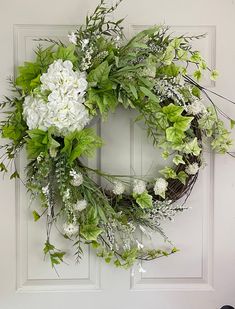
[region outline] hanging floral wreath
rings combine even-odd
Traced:
[[[51,43],[47,48],[37,47],[35,62],[27,62],[18,68],[18,76],[11,84],[14,91],[13,97],[6,97],[1,106],[4,110],[8,105],[7,118],[1,124],[1,136],[11,141],[2,146],[3,152],[0,170],[7,173],[9,167],[5,161],[14,159],[22,148],[26,147],[29,162],[27,166],[27,188],[34,198],[40,199],[42,212],[32,211],[35,221],[45,216],[47,224],[47,236],[43,252],[49,256],[53,268],[63,260],[65,253],[56,248],[50,241],[50,231],[55,224],[64,237],[74,242],[77,259],[81,258],[83,244],[92,244],[98,255],[104,258],[106,262],[113,261],[116,266],[131,267],[135,261],[150,260],[177,252],[161,228],[162,221],[167,219],[171,220],[174,215],[185,210],[184,203],[175,203],[184,196],[186,200],[196,181],[202,162],[203,139],[209,138],[212,149],[219,153],[227,153],[231,143],[230,134],[218,116],[219,110],[208,95],[209,91],[198,84],[203,74],[209,74],[213,81],[217,76],[217,71],[209,69],[201,54],[192,48],[191,41],[202,36],[169,36],[167,27],[156,26],[138,33],[127,43],[123,35],[122,20],[112,21],[106,18],[118,7],[118,3],[108,9],[102,0],[92,15],[88,16],[84,25],[69,35],[70,45],[49,39],[39,39]],[[137,110],[139,115],[135,121],[144,121],[147,133],[154,145],[162,150],[162,157],[173,162],[160,171],[161,177],[150,180],[139,176],[117,177],[83,165],[81,158],[91,156],[103,142],[88,125],[92,118],[100,116],[105,120],[118,106]],[[150,237],[152,232],[157,232],[167,242],[164,248],[147,248],[140,239],[138,231]],[[108,180],[112,187],[108,189],[103,188],[93,180],[96,174]],[[193,65],[195,69],[193,74],[188,74],[188,67]],[[204,104],[203,97],[212,104],[208,107]],[[18,172],[14,171],[10,178],[19,177]],[[232,126],[235,122],[227,116]]]

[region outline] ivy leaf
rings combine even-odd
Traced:
[[[170,65],[175,57],[175,53],[174,48],[173,50],[171,46],[170,48],[167,48],[165,52],[161,58],[160,60],[164,63],[162,64],[169,65]]]
[[[196,77],[197,82],[198,80],[199,82],[202,77],[202,72],[200,70],[195,70],[197,71],[194,71],[193,75],[195,79]]]
[[[186,154],[193,154],[195,156],[199,156],[200,152],[201,152],[201,148],[199,147],[197,138],[195,137],[192,141],[185,144],[183,150]]]
[[[170,63],[172,64],[165,66],[158,69],[158,74],[164,75],[164,76],[166,75],[170,77],[175,77],[179,75],[180,71],[180,67],[176,66],[174,63]]]
[[[184,171],[180,171],[177,175],[177,179],[181,181],[179,182],[181,182],[185,185],[186,184],[186,180],[188,176]]]
[[[185,136],[184,132],[183,131],[178,129],[174,127],[170,127],[166,129],[166,137],[167,141],[174,143],[177,143],[182,141],[182,140]]]
[[[181,164],[185,164],[185,160],[184,162],[182,155],[175,155],[173,159],[173,163],[177,165]]]
[[[195,51],[195,53],[194,51],[191,57],[190,56],[190,61],[196,63],[200,63],[202,61],[202,57],[199,51]]]
[[[35,211],[32,212],[33,216],[35,222],[39,220],[40,218],[40,216],[37,211],[33,210]]]
[[[179,49],[178,48],[177,53],[179,60],[183,61],[187,61],[188,59],[188,51],[183,49]]]
[[[147,208],[151,208],[152,206],[152,196],[150,195],[146,192],[145,192],[141,194],[136,198],[136,203],[143,209]]]
[[[164,131],[168,126],[169,128],[169,123],[167,117],[164,113],[160,112],[157,112],[155,115],[157,122],[157,123]]]
[[[165,167],[164,169],[159,171],[161,175],[162,174],[167,180],[169,178],[176,179],[177,177],[176,173],[173,169],[169,167]]]
[[[54,245],[50,244],[47,240],[47,242],[45,242],[44,246],[43,251],[45,255],[51,251],[53,251],[55,249]]]
[[[170,105],[165,106],[162,108],[163,112],[171,122],[175,122],[175,120],[176,120],[178,116],[180,116],[184,109],[183,107],[174,105],[173,103],[168,104]]]
[[[102,229],[98,227],[95,225],[92,224],[89,224],[81,226],[80,233],[86,240],[91,241],[96,241],[98,236],[102,233]]]
[[[188,129],[191,122],[194,118],[195,117],[188,117],[180,115],[176,117],[174,123],[174,127],[179,130],[184,132],[185,131]]]
[[[71,44],[66,47],[60,45],[55,53],[53,53],[53,59],[58,60],[56,59],[68,60],[72,62],[74,64],[76,64],[77,60],[77,58],[75,54],[75,45]]]
[[[219,74],[220,73],[216,70],[212,70],[210,77],[211,80],[214,81],[218,78]]]

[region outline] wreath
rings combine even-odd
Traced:
[[[64,260],[65,252],[56,248],[49,236],[54,225],[64,238],[74,242],[77,260],[82,257],[82,249],[84,244],[92,245],[97,251],[97,255],[104,258],[107,263],[113,261],[116,266],[130,267],[136,262],[143,260],[149,261],[178,251],[167,238],[161,225],[164,220],[170,220],[178,213],[186,209],[185,203],[197,179],[199,170],[203,166],[202,149],[207,139],[213,150],[219,153],[228,153],[231,144],[230,133],[218,116],[219,112],[229,120],[232,128],[235,122],[217,107],[209,95],[211,91],[198,84],[203,75],[209,74],[211,80],[215,80],[218,74],[216,70],[209,69],[200,52],[192,48],[191,42],[204,36],[175,36],[169,33],[168,26],[155,26],[141,32],[128,41],[124,38],[122,20],[114,21],[108,18],[121,1],[108,8],[102,0],[93,13],[85,19],[85,25],[68,35],[69,44],[50,39],[38,39],[50,43],[47,47],[37,46],[34,62],[26,62],[18,68],[18,76],[10,81],[14,94],[10,97],[5,97],[1,105],[8,115],[1,123],[1,136],[9,141],[1,146],[3,153],[1,157],[0,170],[7,173],[10,163],[25,146],[28,158],[26,186],[32,197],[40,200],[41,211],[33,211],[34,221],[46,217],[46,239],[43,251],[48,256],[53,268]],[[163,158],[171,161],[159,172],[162,177],[150,178],[137,175],[123,176],[115,176],[86,166],[82,158],[91,156],[104,142],[89,125],[93,118],[100,117],[105,120],[118,106],[138,111],[137,121],[144,121],[147,134],[154,146],[161,149]],[[166,244],[159,248],[150,248],[145,245],[140,235],[150,237],[153,232],[159,234]],[[109,182],[109,186],[104,188],[93,179],[96,174]],[[19,173],[15,169],[9,178],[19,178]],[[144,271],[140,265],[140,271]]]

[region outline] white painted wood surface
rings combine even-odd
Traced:
[[[227,303],[235,305],[235,214],[234,181],[235,160],[227,156],[215,156],[209,152],[205,154],[208,165],[202,172],[188,203],[191,209],[178,216],[174,223],[165,223],[165,229],[170,238],[181,250],[178,254],[143,265],[147,272],[141,275],[137,271],[132,277],[130,271],[116,269],[101,262],[89,248],[85,253],[83,261],[77,265],[73,262],[72,251],[68,257],[69,266],[63,265],[59,267],[60,279],[50,268],[49,264],[43,261],[42,248],[45,236],[43,222],[34,223],[30,214],[29,199],[22,184],[0,179],[0,211],[0,308],[6,309],[53,308],[75,307],[87,309],[96,308],[129,309],[152,308],[167,309],[216,309]],[[234,80],[235,32],[235,6],[233,0],[200,0],[196,1],[190,0],[144,0],[124,0],[116,14],[119,18],[126,15],[125,30],[128,37],[137,31],[157,23],[163,23],[173,26],[173,30],[178,33],[209,33],[206,38],[195,43],[202,52],[211,67],[217,67],[222,74],[216,85],[206,79],[204,85],[224,94],[235,100]],[[0,62],[0,95],[7,93],[7,84],[4,79],[13,73],[15,67],[24,61],[32,59],[32,49],[37,45],[33,38],[44,37],[54,37],[65,38],[68,31],[76,25],[82,23],[87,10],[92,11],[98,2],[93,0],[45,1],[9,0],[0,2],[0,39],[1,43]],[[97,128],[106,142],[98,157],[90,162],[93,166],[99,165],[106,172],[144,174],[150,169],[154,174],[161,164],[158,158],[159,154],[147,140],[142,125],[132,123],[135,114],[118,109],[106,123],[96,123]],[[235,107],[217,100],[218,105],[235,118]],[[69,248],[69,244],[58,239],[58,235],[54,235],[59,247]],[[23,171],[25,163],[25,157],[22,153],[18,163]],[[159,242],[156,236],[155,243]]]

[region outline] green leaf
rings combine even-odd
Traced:
[[[15,125],[7,124],[2,127],[2,137],[4,138],[11,139],[16,142],[17,141],[21,138],[21,131],[16,129]]]
[[[180,115],[176,117],[174,123],[174,127],[179,130],[184,132],[185,131],[188,129],[191,122],[194,118],[195,117],[188,117]]]
[[[152,196],[150,195],[146,192],[143,193],[136,198],[136,203],[143,209],[147,208],[151,208],[152,206]]]
[[[157,112],[155,115],[157,123],[157,125],[159,125],[164,131],[168,126],[169,128],[169,124],[167,116],[163,113],[161,112]]]
[[[0,172],[7,172],[8,171],[4,163],[2,161],[0,164]]]
[[[141,92],[151,100],[154,102],[159,103],[159,98],[152,92],[147,88],[142,86],[141,85],[140,90]]]
[[[53,59],[61,59],[65,61],[65,60],[69,60],[70,61],[74,64],[76,64],[77,60],[77,56],[75,54],[75,45],[71,44],[66,47],[60,45],[55,53],[53,53]]]
[[[20,66],[18,67],[19,75],[16,79],[16,85],[22,88],[23,91],[28,92],[35,88],[38,84],[38,80],[40,77],[41,71],[40,66],[38,63],[26,62],[25,61],[24,66]]]
[[[174,105],[173,103],[168,104],[170,105],[165,106],[162,108],[163,112],[171,122],[175,122],[176,118],[179,116],[180,116],[184,109],[183,107]]]
[[[111,67],[106,60],[99,65],[99,66],[94,69],[88,74],[87,79],[90,82],[95,82],[100,84],[101,83],[107,80],[108,80],[109,74]]]
[[[89,224],[81,226],[80,233],[86,240],[91,241],[96,241],[98,236],[102,233],[102,229],[95,225],[90,225]]]
[[[170,65],[175,57],[175,53],[174,49],[171,48],[167,48],[165,52],[161,58],[159,59],[161,60],[163,64],[168,65]]]
[[[11,174],[10,179],[13,179],[20,178],[19,174],[16,170],[15,172]]]
[[[175,155],[173,159],[173,163],[177,165],[181,164],[185,164],[185,160],[184,162],[182,155]]]
[[[231,129],[233,129],[235,125],[235,120],[231,119],[230,120],[230,125]]]
[[[183,61],[187,61],[188,59],[188,51],[187,50],[179,49],[177,52],[177,53],[179,60]]]
[[[180,71],[180,67],[175,65],[174,63],[170,63],[172,64],[162,67],[160,67],[157,72],[159,72],[157,73],[165,76],[166,75],[170,77],[175,77],[179,75]]]
[[[192,88],[192,94],[198,98],[200,99],[200,96],[201,92],[199,88],[195,86]]]
[[[177,143],[182,142],[182,141],[185,136],[184,132],[183,131],[178,129],[174,127],[170,127],[166,129],[166,137],[167,141],[174,143]]]
[[[165,168],[159,171],[161,175],[162,174],[167,180],[169,178],[176,179],[177,177],[176,173],[173,169],[169,167],[165,167]]]
[[[199,63],[203,60],[201,55],[199,51],[195,51],[195,53],[194,51],[191,57],[190,56],[190,61],[194,62],[195,63]]]
[[[219,74],[220,73],[216,70],[212,70],[210,77],[211,80],[214,81],[218,78]]]
[[[33,210],[35,211],[32,212],[33,216],[35,222],[39,220],[41,216],[39,215],[37,211]]]
[[[102,146],[102,142],[101,138],[97,136],[92,128],[87,128],[80,131],[69,134],[64,138],[64,147],[61,151],[62,153],[66,153],[69,157],[69,161],[70,163],[74,161],[74,160],[82,155],[82,156],[91,157],[94,153],[97,148]]]
[[[202,72],[200,70],[195,70],[197,71],[194,71],[193,75],[195,79],[196,77],[197,82],[198,80],[199,82],[202,77]]]
[[[177,175],[177,179],[181,181],[184,185],[186,184],[186,180],[188,176],[184,171],[180,171]]]
[[[51,251],[53,251],[55,249],[54,245],[51,244],[47,241],[46,243],[45,241],[44,248],[43,250],[45,255]]]
[[[134,85],[132,84],[130,84],[129,87],[135,99],[138,99],[138,94],[136,89]]]
[[[195,156],[199,156],[199,155],[201,152],[201,148],[199,147],[197,138],[195,137],[192,141],[185,144],[183,150],[186,154],[193,154]]]

